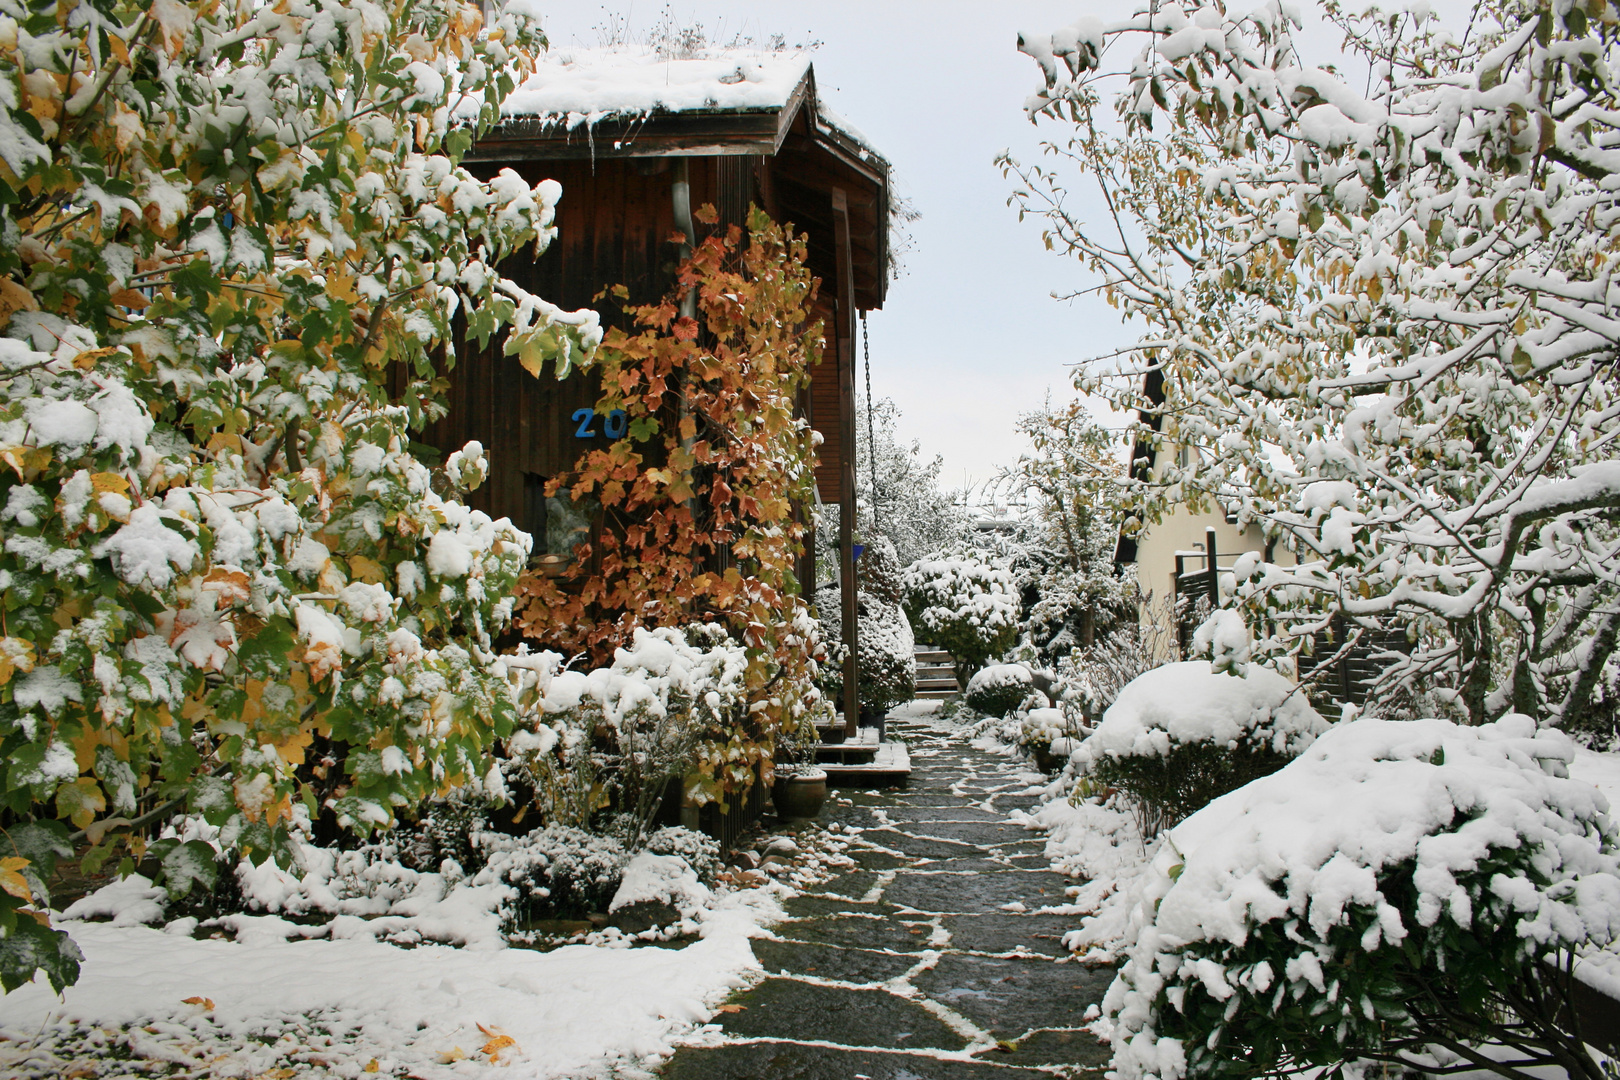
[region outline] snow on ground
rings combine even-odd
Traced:
[[[100,922],[63,922],[87,956],[80,981],[59,998],[36,982],[0,999],[0,1074],[22,1078],[118,1075],[93,1071],[130,1056],[219,1077],[278,1075],[319,1077],[410,1076],[431,1080],[498,1075],[515,1079],[590,1075],[635,1076],[673,1051],[672,1042],[702,1024],[726,995],[760,971],[748,941],[784,915],[778,901],[788,890],[774,886],[718,893],[697,917],[699,936],[683,948],[635,947],[613,929],[592,937],[599,944],[569,945],[548,952],[487,946],[456,948],[432,943],[409,949],[359,936],[336,940],[285,940],[294,925],[277,915],[231,917],[236,940],[194,938],[195,920],[178,920],[168,929]]]
[[[1572,777],[1583,780],[1597,787],[1609,800],[1611,817],[1620,809],[1620,752],[1602,753],[1583,748],[1576,750],[1575,760],[1569,767],[1569,772]]]

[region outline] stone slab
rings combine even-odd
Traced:
[[[785,972],[796,975],[812,975],[818,978],[857,983],[880,983],[898,977],[917,964],[918,956],[869,950],[763,939],[752,942],[754,954],[768,973],[775,974]]]
[[[733,1003],[742,1007],[739,1011],[719,1014],[723,1031],[734,1036],[788,1038],[861,1047],[928,1048],[960,1051],[968,1041],[918,1004],[883,990],[828,987],[788,978],[770,978],[753,989],[735,997]]]
[[[1015,1039],[1031,1029],[1077,1027],[1087,1007],[1099,1003],[1114,977],[1113,969],[1039,959],[1004,959],[948,953],[931,969],[914,976],[911,984],[934,1000],[966,1016],[1001,1039]]]

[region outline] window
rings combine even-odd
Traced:
[[[533,556],[550,554],[571,557],[578,546],[589,540],[592,521],[596,512],[595,500],[576,501],[564,494],[546,496],[547,477],[526,472],[523,528],[534,538]]]

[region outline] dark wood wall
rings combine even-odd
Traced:
[[[566,309],[594,307],[607,325],[627,326],[617,301],[596,296],[616,283],[628,286],[632,305],[656,301],[673,287],[678,248],[669,238],[675,229],[672,193],[674,166],[669,158],[523,161],[508,163],[532,184],[549,177],[563,185],[557,212],[558,236],[540,257],[520,252],[501,267],[518,285]],[[604,438],[578,439],[574,411],[597,405],[601,385],[588,369],[559,382],[549,371],[533,379],[494,342],[485,351],[463,342],[451,378],[448,415],[424,431],[423,441],[447,453],[474,439],[484,444],[491,461],[490,479],[469,497],[470,504],[496,517],[508,517],[531,532],[534,485],[571,468],[585,450],[605,445]],[[745,223],[749,204],[761,205],[771,216],[809,234],[809,267],[823,282],[814,316],[830,329],[834,324],[836,271],[829,195],[801,182],[809,163],[804,153],[788,152],[775,158],[735,155],[687,159],[693,209],[712,203],[721,215],[721,226]],[[839,366],[836,337],[829,333],[802,407],[823,438],[815,473],[822,501],[836,504],[840,491]],[[504,163],[476,165],[479,172],[492,176]]]

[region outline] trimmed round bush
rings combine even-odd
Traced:
[[[1347,1062],[1381,1062],[1428,1074],[1480,1062],[1475,1049],[1493,1043],[1519,1062],[1510,1076],[1528,1077],[1537,1065],[1582,1078],[1606,1075],[1578,1032],[1577,986],[1620,975],[1620,844],[1604,798],[1593,786],[1566,777],[1576,747],[1566,735],[1516,715],[1475,729],[1439,720],[1363,720],[1335,726],[1286,768],[1218,799],[1171,831],[1145,881],[1133,916],[1134,941],[1103,1005],[1112,1022],[1113,1066],[1119,1079],[1288,1075]]]
[[[1252,664],[1244,674],[1214,672],[1207,661],[1188,661],[1161,666],[1143,674],[1124,686],[1096,729],[1077,749],[1078,766],[1092,778],[1093,786],[1118,788],[1135,804],[1143,837],[1152,836],[1225,794],[1257,778],[1276,772],[1330,727],[1289,679]]]
[[[975,711],[988,716],[1005,716],[1017,709],[1035,688],[1032,674],[1029,668],[1021,664],[996,664],[981,669],[969,681],[964,692],[965,702]]]
[[[1016,640],[1020,610],[1019,600],[1012,576],[1005,569],[971,557],[932,556],[909,565],[902,574],[905,611],[914,629],[928,642],[951,653],[959,683],[965,685],[983,666],[1005,653]]]

